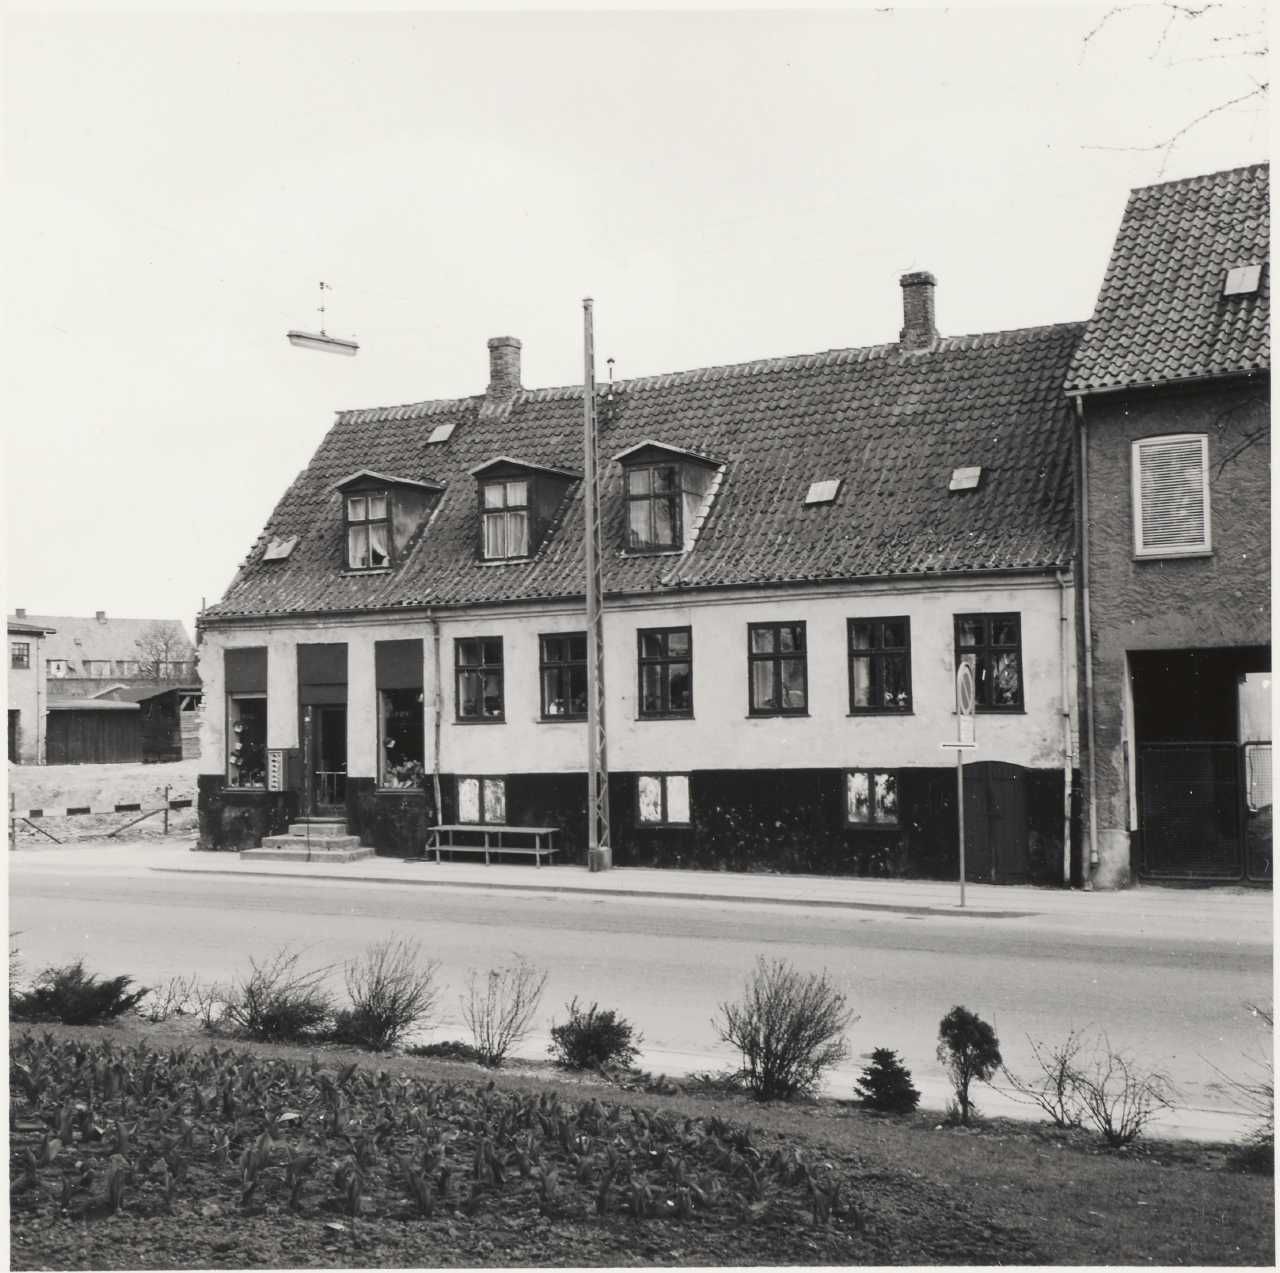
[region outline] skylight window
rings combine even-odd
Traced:
[[[952,473],[949,485],[949,491],[973,490],[978,486],[982,472],[981,466],[956,467]]]
[[[291,553],[297,542],[297,535],[283,538],[277,538],[270,541],[263,555],[263,561],[273,561],[287,559]]]
[[[427,440],[428,444],[443,443],[449,440],[455,428],[455,424],[450,422],[440,424],[434,427]]]
[[[829,479],[812,482],[809,486],[804,501],[805,506],[827,504],[834,502],[840,489],[842,479]]]
[[[1249,295],[1256,293],[1259,289],[1262,266],[1258,264],[1243,264],[1228,268],[1223,288],[1223,296]]]

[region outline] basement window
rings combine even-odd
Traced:
[[[655,775],[640,775],[637,780],[637,821],[640,826],[688,826],[690,821],[689,778],[687,774],[659,774]]]
[[[1210,553],[1211,540],[1207,435],[1178,435],[1136,440],[1132,445],[1132,489],[1135,555],[1141,557],[1164,557]]]
[[[506,800],[505,777],[459,776],[456,784],[458,823],[491,824],[503,824],[506,820]]]
[[[1244,264],[1231,267],[1226,274],[1223,287],[1223,296],[1252,295],[1259,290],[1262,268],[1262,264],[1254,264]]]
[[[846,820],[849,826],[879,829],[897,828],[899,824],[898,807],[898,782],[896,773],[883,771],[851,770],[846,772]]]

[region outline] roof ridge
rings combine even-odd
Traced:
[[[1134,194],[1140,192],[1181,185],[1192,186],[1199,183],[1206,184],[1228,175],[1269,168],[1269,160],[1260,160],[1252,163],[1205,173],[1132,187],[1130,192]]]
[[[805,366],[827,366],[844,362],[862,362],[899,351],[899,343],[895,341],[870,345],[832,348],[821,351],[776,356],[674,370],[608,382],[609,387],[643,389],[671,387],[706,380],[723,379],[735,374],[753,374],[789,370]],[[995,347],[1008,338],[1073,328],[1083,330],[1089,320],[1085,319],[943,336],[932,350],[918,351],[924,353],[955,348]],[[382,418],[409,419],[479,401],[483,394],[453,399],[430,399],[415,403],[345,409],[337,413],[338,420],[370,422]],[[555,401],[582,395],[582,384],[523,388],[516,393],[511,404]]]

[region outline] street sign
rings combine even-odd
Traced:
[[[957,772],[957,807],[960,907],[965,906],[965,839],[963,767],[965,751],[976,747],[974,721],[975,702],[976,696],[973,669],[971,664],[962,661],[956,669],[956,694],[957,740],[953,743],[943,743],[942,747],[955,749]]]

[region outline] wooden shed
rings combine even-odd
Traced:
[[[143,759],[142,732],[142,714],[138,703],[91,699],[54,700],[47,703],[46,763],[51,765],[68,764],[137,762]]]
[[[130,705],[137,707],[140,755],[136,757],[146,763],[156,763],[198,757],[198,710],[201,698],[201,686],[157,684],[148,686],[113,685],[88,702]]]

